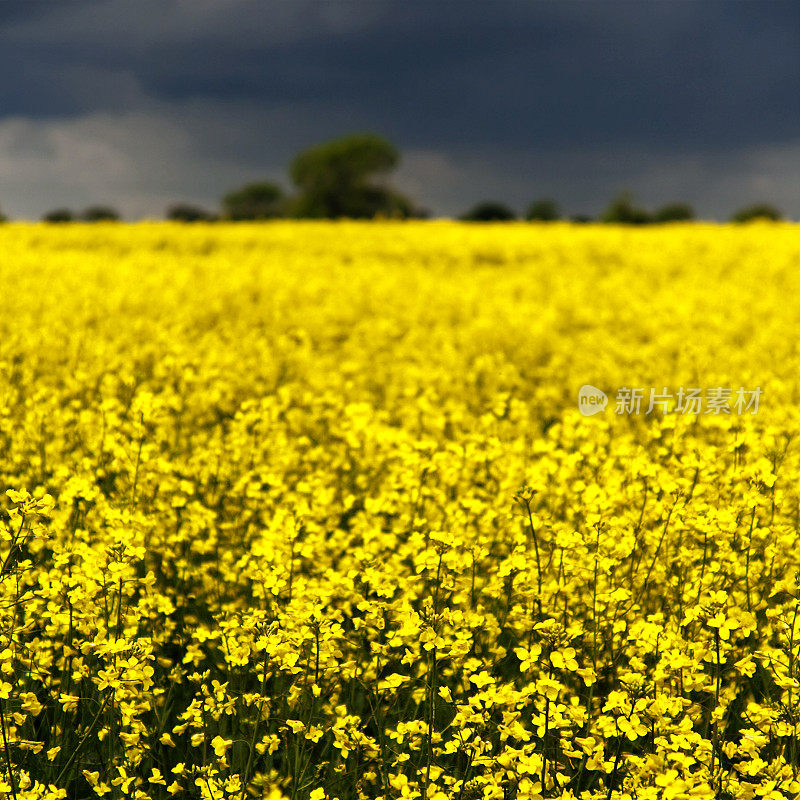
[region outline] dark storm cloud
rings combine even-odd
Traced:
[[[179,127],[181,113],[194,129],[185,151],[266,173],[280,170],[290,152],[315,140],[364,127],[385,133],[411,154],[435,154],[451,176],[469,164],[477,186],[509,190],[516,179],[514,162],[528,164],[530,181],[548,182],[552,162],[568,172],[571,159],[596,173],[584,181],[585,202],[619,188],[603,184],[595,162],[628,152],[651,172],[679,157],[694,164],[698,158],[717,169],[727,153],[742,168],[744,152],[780,148],[800,140],[800,102],[796,88],[800,67],[800,4],[793,1],[739,2],[728,0],[515,2],[511,0],[443,2],[204,0],[0,0],[0,69],[7,78],[0,87],[0,119],[21,119],[50,128],[99,115],[143,114]],[[564,175],[573,202],[579,199],[578,175]],[[688,177],[687,194],[701,196]],[[537,159],[551,162],[548,169],[537,168]]]
[[[700,4],[697,9],[639,2],[606,9],[605,15],[577,3],[515,7],[506,15],[487,14],[487,4],[468,3],[461,12],[448,4],[434,6],[436,13],[387,15],[370,28],[338,37],[275,45],[238,54],[221,52],[215,74],[201,83],[169,67],[145,72],[145,87],[157,95],[177,99],[193,96],[244,97],[272,104],[288,97],[309,102],[334,97],[355,111],[369,107],[382,124],[412,145],[444,144],[551,145],[565,143],[585,144],[607,141],[661,145],[722,147],[757,141],[778,141],[797,132],[800,119],[795,89],[800,70],[800,4],[759,11],[755,4]],[[203,56],[189,44],[180,54],[157,51],[155,63],[191,63]]]
[[[0,65],[6,75],[25,73],[22,82],[7,82],[2,98],[5,114],[57,115],[118,106],[113,91],[93,96],[84,87],[91,73],[136,77],[145,96],[158,100],[245,99],[255,103],[311,102],[333,98],[354,111],[365,109],[413,144],[497,142],[503,144],[622,141],[718,146],[779,139],[797,133],[800,116],[796,88],[800,67],[800,4],[775,2],[489,3],[339,3],[338,19],[318,4],[308,3],[275,14],[276,3],[133,2],[34,3],[26,13],[27,2],[0,3],[1,20],[12,25],[1,38]]]

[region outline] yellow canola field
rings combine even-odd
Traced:
[[[0,228],[0,724],[0,798],[189,798],[509,800],[794,799],[800,792],[799,368],[800,231],[793,225],[617,227],[518,224],[283,222],[259,225],[7,225]],[[606,411],[585,417],[577,393],[587,384],[609,397]],[[625,388],[644,392],[640,410],[625,405]],[[689,388],[699,389],[704,407],[686,404]],[[649,410],[650,390],[667,399]]]

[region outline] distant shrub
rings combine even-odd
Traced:
[[[493,201],[485,201],[474,206],[459,218],[464,221],[508,221],[516,219],[516,215],[509,207],[502,203]]]
[[[84,210],[80,216],[80,220],[87,222],[116,221],[120,219],[119,213],[111,207],[100,205],[91,206]]]
[[[75,215],[69,208],[58,208],[48,212],[42,217],[42,221],[50,223],[63,223],[70,222],[75,220]]]
[[[192,222],[213,221],[217,217],[201,207],[186,203],[177,203],[168,208],[166,214],[166,218],[171,221]]]
[[[554,200],[545,198],[534,201],[528,208],[525,217],[529,221],[554,221],[560,219],[560,211],[558,205]]]
[[[275,218],[284,214],[286,201],[283,190],[276,184],[269,182],[259,182],[248,184],[223,196],[222,205],[224,216],[232,220],[241,221]]]
[[[632,195],[628,192],[623,192],[612,201],[600,217],[601,221],[605,223],[639,225],[648,223],[652,221],[650,214],[645,210],[636,206]]]
[[[665,205],[658,209],[653,216],[653,222],[662,223],[693,220],[695,216],[694,210],[691,205],[679,202]]]
[[[763,219],[775,221],[781,220],[783,216],[779,210],[770,204],[764,203],[759,203],[739,209],[731,218],[731,222],[738,223],[742,223],[758,219]]]

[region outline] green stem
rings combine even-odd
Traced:
[[[13,773],[13,769],[7,737],[4,710],[4,701],[0,700],[0,727],[2,730],[2,735],[8,773],[13,800],[17,800],[16,787],[16,782]]]

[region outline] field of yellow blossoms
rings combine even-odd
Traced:
[[[0,797],[24,800],[103,798],[325,800],[420,798],[431,800],[795,799],[800,793],[800,302],[800,231],[790,224],[686,225],[639,229],[584,224],[280,223],[257,225],[5,225],[0,233]],[[585,416],[577,394],[585,384],[608,396],[606,411]],[[641,407],[624,401],[641,389]]]

